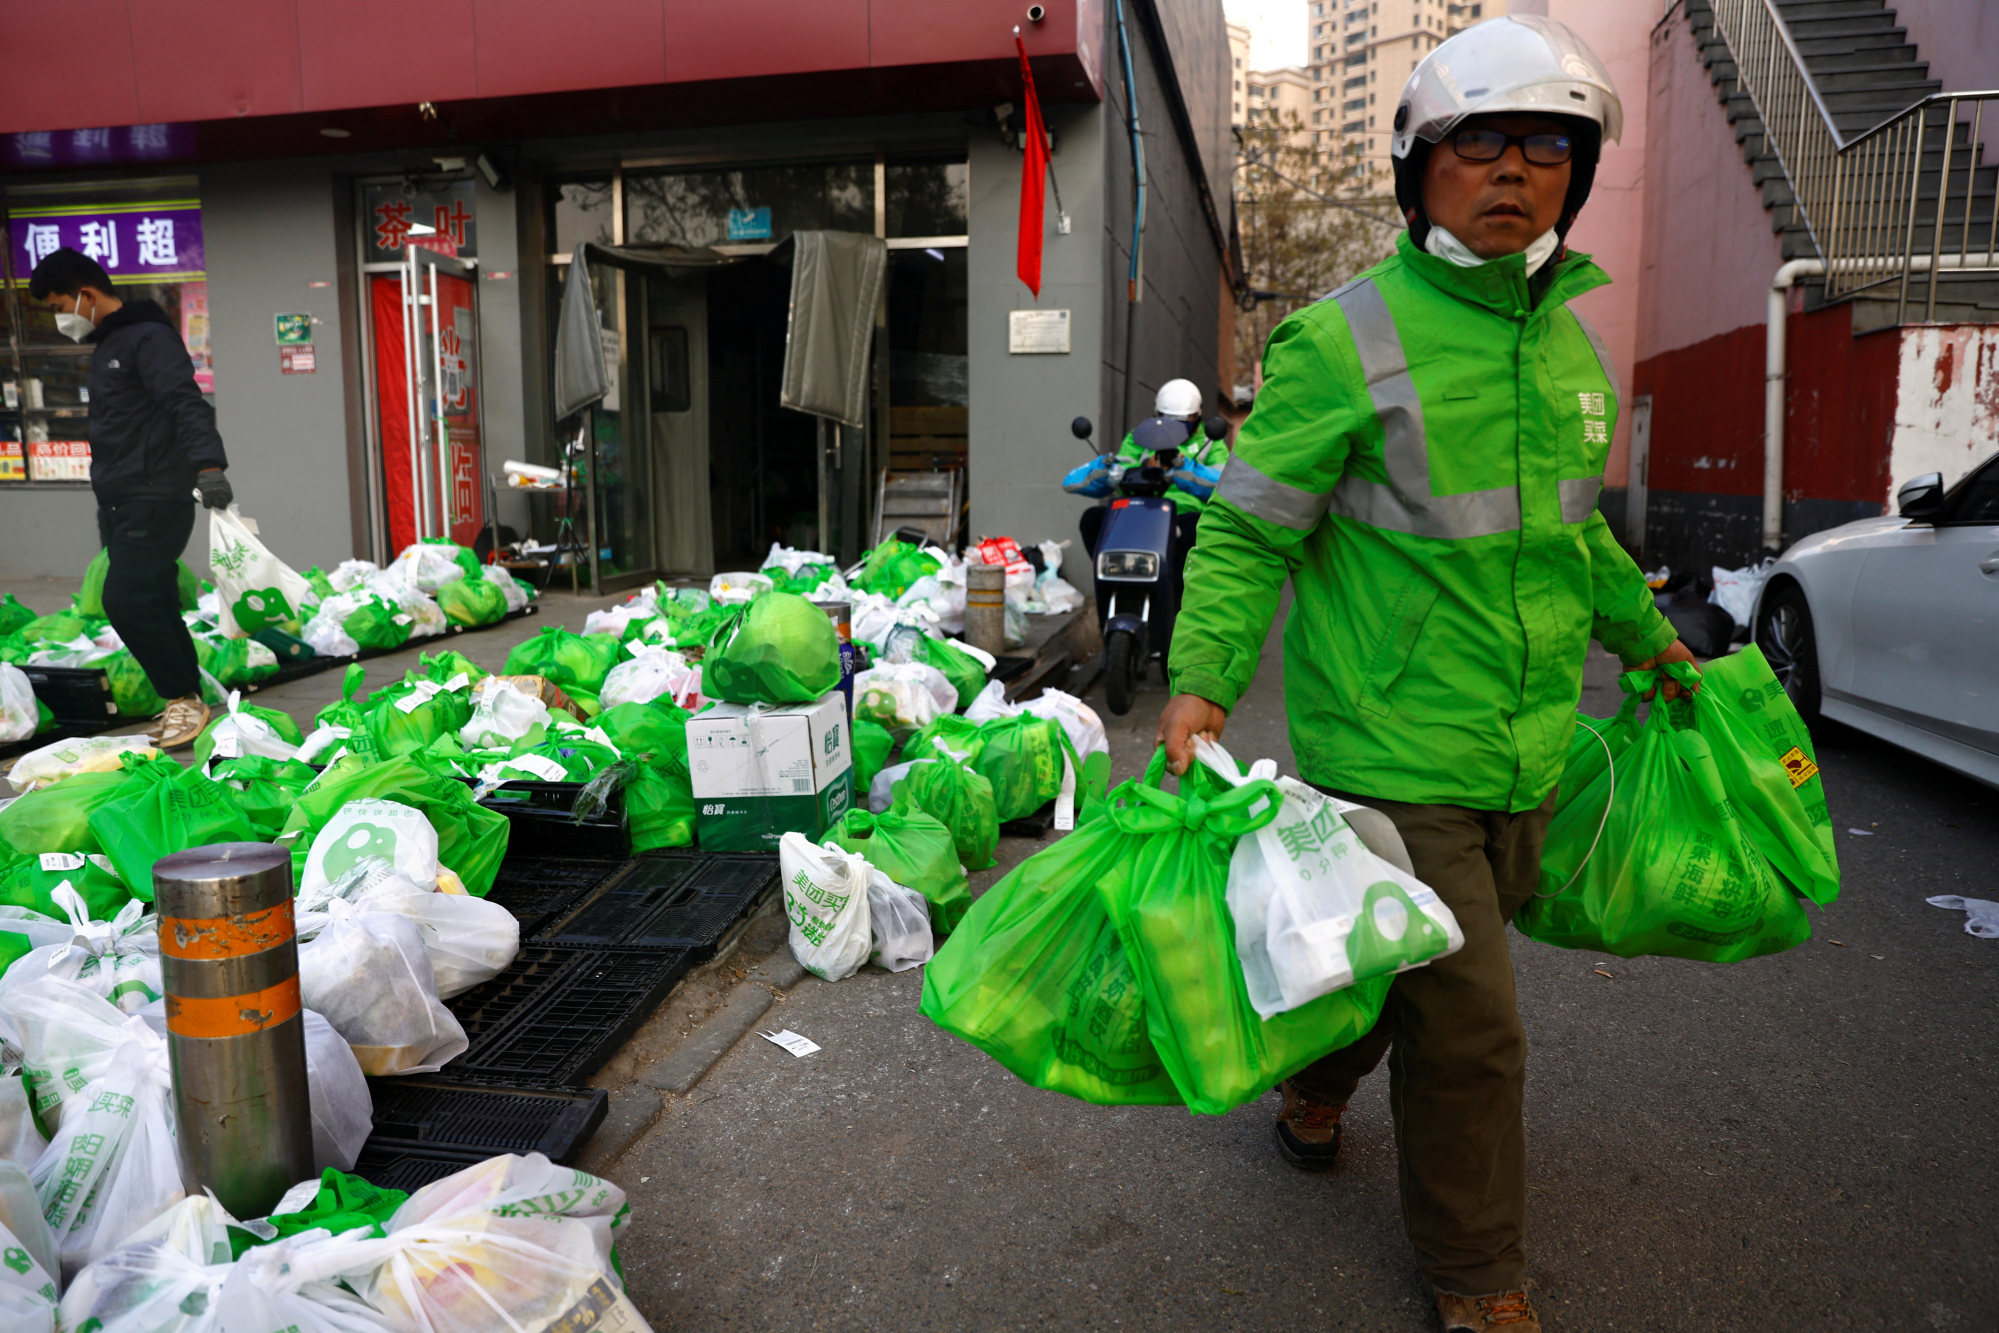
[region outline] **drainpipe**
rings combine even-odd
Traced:
[[[1766,333],[1765,450],[1763,488],[1762,544],[1768,550],[1779,550],[1782,537],[1782,487],[1784,456],[1784,424],[1786,400],[1786,324],[1788,291],[1800,277],[1822,275],[1826,268],[1820,259],[1795,259],[1782,264],[1773,276],[1767,298]]]

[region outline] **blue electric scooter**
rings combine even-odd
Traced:
[[[1133,427],[1133,442],[1153,460],[1134,467],[1114,455],[1097,456],[1064,477],[1064,490],[1106,502],[1085,512],[1081,526],[1085,547],[1093,559],[1107,704],[1113,714],[1122,716],[1132,709],[1137,685],[1151,660],[1158,658],[1163,679],[1174,620],[1180,605],[1185,558],[1192,542],[1191,523],[1183,522],[1172,493],[1182,489],[1206,498],[1220,475],[1179,452],[1191,433],[1190,422],[1154,416]],[[1203,426],[1210,440],[1225,437],[1228,427],[1225,419],[1213,416]],[[1087,417],[1072,421],[1072,434],[1087,443],[1094,428]]]

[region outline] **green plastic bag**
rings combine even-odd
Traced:
[[[772,591],[752,599],[736,625],[703,660],[702,690],[709,697],[739,703],[795,704],[813,702],[838,685],[841,676],[838,637],[825,610],[799,595]]]
[[[919,579],[941,568],[941,563],[919,546],[891,537],[866,553],[861,573],[853,582],[853,586],[892,598],[898,598]]]
[[[1654,703],[1637,739],[1598,780],[1581,789],[1560,792],[1543,853],[1540,890],[1518,913],[1513,924],[1527,937],[1562,947],[1599,950],[1621,956],[1661,955],[1715,962],[1739,961],[1790,948],[1810,937],[1810,924],[1801,906],[1751,841],[1743,818],[1729,799],[1709,741],[1693,728],[1691,700]]]
[[[421,810],[438,834],[440,863],[457,873],[471,895],[483,897],[490,891],[508,840],[509,822],[504,814],[479,806],[465,783],[429,772],[406,756],[374,762],[349,754],[327,768],[316,785],[299,799],[277,841],[290,847],[295,881],[301,879],[313,838],[346,802],[366,796],[395,801]]]
[[[146,718],[160,714],[164,708],[164,701],[154,689],[147,675],[128,649],[121,649],[94,664],[107,672],[110,687],[119,717]]]
[[[692,794],[685,731],[688,712],[665,702],[628,702],[603,711],[594,721],[634,768],[624,788],[628,827],[634,852],[692,845],[695,839],[696,807]]]
[[[397,606],[383,598],[372,595],[344,618],[342,625],[344,632],[353,639],[361,651],[385,651],[399,648],[410,639],[413,626],[411,617]]]
[[[449,684],[459,674],[466,675],[469,683],[475,685],[491,674],[463,654],[454,650],[444,650],[435,654],[419,654],[419,670],[424,678],[440,684]]]
[[[317,597],[322,601],[337,595],[337,591],[332,584],[328,575],[318,565],[313,565],[300,572]]]
[[[931,925],[936,934],[948,933],[957,927],[972,903],[966,874],[958,859],[951,831],[935,818],[909,806],[905,800],[879,815],[863,809],[849,809],[828,833],[827,840],[862,856],[896,883],[922,894],[929,904]]]
[[[239,702],[237,711],[265,722],[288,744],[296,747],[302,742],[303,736],[296,722],[287,714],[280,710]],[[216,728],[228,720],[230,714],[225,711],[213,714],[209,725],[194,742],[192,751],[195,769],[205,768],[214,750]]]
[[[344,744],[350,753],[371,761],[380,757],[369,727],[369,710],[355,700],[365,679],[366,670],[360,663],[349,663],[343,674],[341,699],[321,709],[315,718],[315,727],[337,727],[348,733]]]
[[[25,908],[60,920],[65,918],[64,909],[51,898],[54,890],[66,883],[82,895],[92,920],[108,922],[131,897],[106,858],[100,855],[58,854],[45,860],[42,854],[10,854],[0,851],[0,906]]]
[[[1104,1105],[1171,1105],[1182,1101],[1149,1037],[1142,989],[1097,886],[1121,870],[1132,840],[1105,818],[1079,828],[1021,863],[977,900],[925,969],[920,1011],[934,1023],[984,1051],[1028,1084]]]
[[[1694,695],[1695,726],[1711,747],[1719,774],[1751,844],[1768,859],[1779,875],[1795,890],[1822,906],[1835,900],[1839,891],[1839,868],[1833,830],[1809,732],[1757,645],[1751,644],[1735,653],[1712,661],[1701,668],[1701,687]]]
[[[1274,819],[1280,798],[1275,784],[1258,780],[1233,788],[1198,764],[1191,767],[1176,796],[1161,790],[1166,756],[1157,750],[1144,778],[1113,793],[1104,817],[1087,828],[1109,826],[1125,836],[1125,857],[1100,888],[1143,995],[1146,1030],[1179,1095],[1192,1112],[1219,1115],[1258,1097],[1303,1067],[1367,1034],[1380,1014],[1392,977],[1383,975],[1336,991],[1264,1020],[1250,1003],[1226,899],[1229,866],[1237,839]]]
[[[551,781],[587,783],[604,770],[621,761],[618,749],[572,734],[529,744],[524,741],[513,748],[503,761],[497,775],[501,781]],[[560,777],[544,768],[544,764],[551,764],[562,771]],[[527,758],[528,763],[516,762]]]
[[[228,1227],[232,1261],[252,1249],[309,1230],[324,1229],[334,1236],[363,1231],[369,1239],[383,1237],[390,1219],[409,1197],[403,1191],[379,1186],[331,1167],[322,1172],[320,1188],[311,1203],[299,1211],[271,1215],[260,1224],[258,1233],[237,1225]]]
[[[103,851],[89,825],[90,816],[96,808],[115,797],[126,785],[127,775],[122,769],[112,771],[77,773],[47,787],[32,790],[0,809],[0,840],[17,853],[98,853]]]
[[[29,657],[42,646],[39,642],[29,640],[17,633],[0,637],[0,661],[18,665],[26,662]]]
[[[808,594],[828,582],[837,572],[832,563],[814,563],[799,566],[795,573],[788,572],[781,566],[768,567],[759,572],[772,579],[773,589],[800,595]]]
[[[208,771],[211,779],[235,792],[236,804],[257,831],[259,840],[274,840],[282,830],[292,807],[318,774],[311,766],[296,760],[275,760],[260,755],[217,760]]]
[[[939,751],[932,762],[913,763],[907,774],[895,784],[892,795],[944,824],[950,831],[960,861],[967,870],[983,870],[994,865],[999,819],[991,782],[968,766]],[[906,752],[912,759],[920,757],[912,750]]]
[[[940,740],[956,755],[976,768],[986,740],[986,733],[982,725],[959,714],[942,714],[910,738],[905,748],[906,757],[913,758],[934,753],[936,742]]]
[[[149,903],[153,898],[152,865],[161,858],[194,847],[223,842],[258,841],[258,832],[235,802],[235,792],[164,756],[142,758],[129,756],[124,760],[126,783],[113,798],[96,807],[89,816],[90,831],[133,897]]]
[[[103,605],[102,594],[105,577],[108,570],[108,548],[99,550],[87,566],[80,586],[72,601],[72,607],[79,614],[92,617],[104,617],[106,613]]]
[[[484,581],[482,567],[476,553],[447,537],[421,538],[423,544],[441,546],[450,548],[453,560],[464,572],[466,579]]]
[[[14,636],[37,618],[34,611],[23,604],[11,593],[0,594],[0,637]]]
[[[499,587],[477,574],[442,585],[435,597],[448,620],[453,624],[464,626],[478,626],[496,623],[505,617],[507,610],[505,595]]]
[[[469,686],[456,690],[443,689],[425,674],[410,672],[405,680],[372,692],[366,704],[366,725],[376,753],[383,757],[396,757],[425,747],[443,735],[455,736],[472,715]]]
[[[957,692],[957,708],[961,711],[968,707],[985,687],[988,676],[983,663],[960,647],[944,639],[925,634],[918,637],[915,658],[941,671]]]
[[[857,716],[852,723],[851,741],[855,791],[857,795],[864,796],[878,773],[886,766],[895,741],[889,730],[870,718]]]
[[[598,697],[607,674],[619,662],[620,646],[613,637],[578,635],[564,628],[551,626],[543,628],[534,636],[515,645],[507,657],[502,674],[540,676],[557,685],[590,716],[600,711]]]
[[[972,762],[974,769],[991,782],[999,818],[1002,822],[1034,813],[1060,793],[1066,766],[1075,767],[1074,750],[1059,721],[1025,713],[980,724],[984,742]]]
[[[200,667],[226,688],[236,688],[275,675],[281,665],[271,650],[249,638],[234,639],[195,633],[193,639]]]
[[[100,625],[104,622],[99,618],[87,618],[73,611],[65,611],[37,617],[25,624],[18,632],[23,639],[39,645],[66,643],[94,632],[90,619],[97,619]]]

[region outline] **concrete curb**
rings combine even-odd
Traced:
[[[659,1093],[649,1088],[640,1087],[613,1093],[605,1119],[575,1163],[579,1169],[600,1175],[640,1137],[660,1114],[663,1100]]]
[[[736,986],[720,1007],[663,1058],[638,1074],[638,1082],[650,1088],[676,1094],[686,1093],[741,1038],[774,1002],[773,992],[761,985],[744,983]]]

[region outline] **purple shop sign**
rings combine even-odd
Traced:
[[[196,128],[192,123],[174,122],[110,127],[91,127],[62,130],[29,131],[0,135],[0,167],[29,170],[168,161],[193,157],[196,149]]]
[[[115,281],[181,281],[205,279],[205,259],[200,208],[198,200],[172,200],[149,203],[11,209],[9,219],[16,281],[24,284],[38,262],[61,247],[69,247],[97,260]]]

